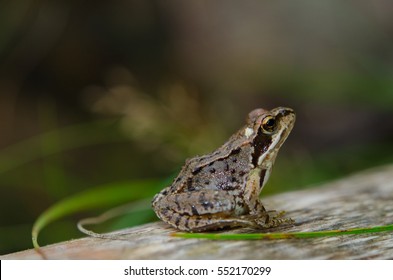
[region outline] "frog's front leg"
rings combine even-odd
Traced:
[[[203,190],[199,191],[186,193],[178,193],[170,194],[162,198],[155,206],[156,213],[164,221],[181,230],[194,232],[220,229],[226,227],[256,227],[255,221],[241,217],[235,215],[236,204],[235,197],[229,194],[225,191],[217,190]]]
[[[250,172],[249,179],[246,184],[244,195],[244,200],[246,204],[249,209],[250,217],[254,217],[255,223],[261,228],[270,228],[278,226],[283,224],[295,222],[291,219],[281,218],[286,212],[266,211],[266,210],[259,198],[259,194],[263,186],[264,182],[266,182],[264,176],[268,176],[267,170],[257,168]]]

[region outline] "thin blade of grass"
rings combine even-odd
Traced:
[[[147,197],[151,197],[158,189],[162,189],[163,185],[167,181],[159,180],[142,180],[138,181],[123,182],[115,184],[114,183],[94,188],[64,199],[55,204],[42,213],[35,222],[32,229],[32,238],[33,246],[37,249],[39,248],[38,239],[38,235],[43,228],[54,221],[69,215],[82,211],[106,207],[110,207],[116,205]]]
[[[321,231],[315,232],[300,232],[278,233],[251,233],[229,234],[200,233],[176,233],[170,234],[175,237],[190,238],[206,239],[217,240],[257,240],[266,239],[270,240],[277,239],[297,239],[318,238],[322,237],[335,236],[355,234],[365,234],[385,232],[389,231],[393,231],[393,224],[388,225],[360,228],[355,228],[340,230]]]

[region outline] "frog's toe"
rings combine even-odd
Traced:
[[[284,216],[285,216],[286,212],[287,211],[278,211],[274,210],[271,210],[267,211],[270,217],[280,218]]]
[[[280,218],[286,213],[284,212],[280,212],[275,216],[271,217],[273,216],[268,215],[264,217],[257,219],[256,218],[256,223],[262,228],[270,228],[277,227],[283,224],[293,224],[294,222],[295,221],[291,218]]]

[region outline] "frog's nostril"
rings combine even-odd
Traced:
[[[295,114],[294,110],[290,108],[280,107],[278,109],[278,114],[284,116],[286,116],[292,114],[294,115]]]

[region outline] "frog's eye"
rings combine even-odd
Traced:
[[[270,133],[274,132],[276,127],[276,121],[274,117],[272,116],[266,116],[262,121],[262,127],[265,132]]]

